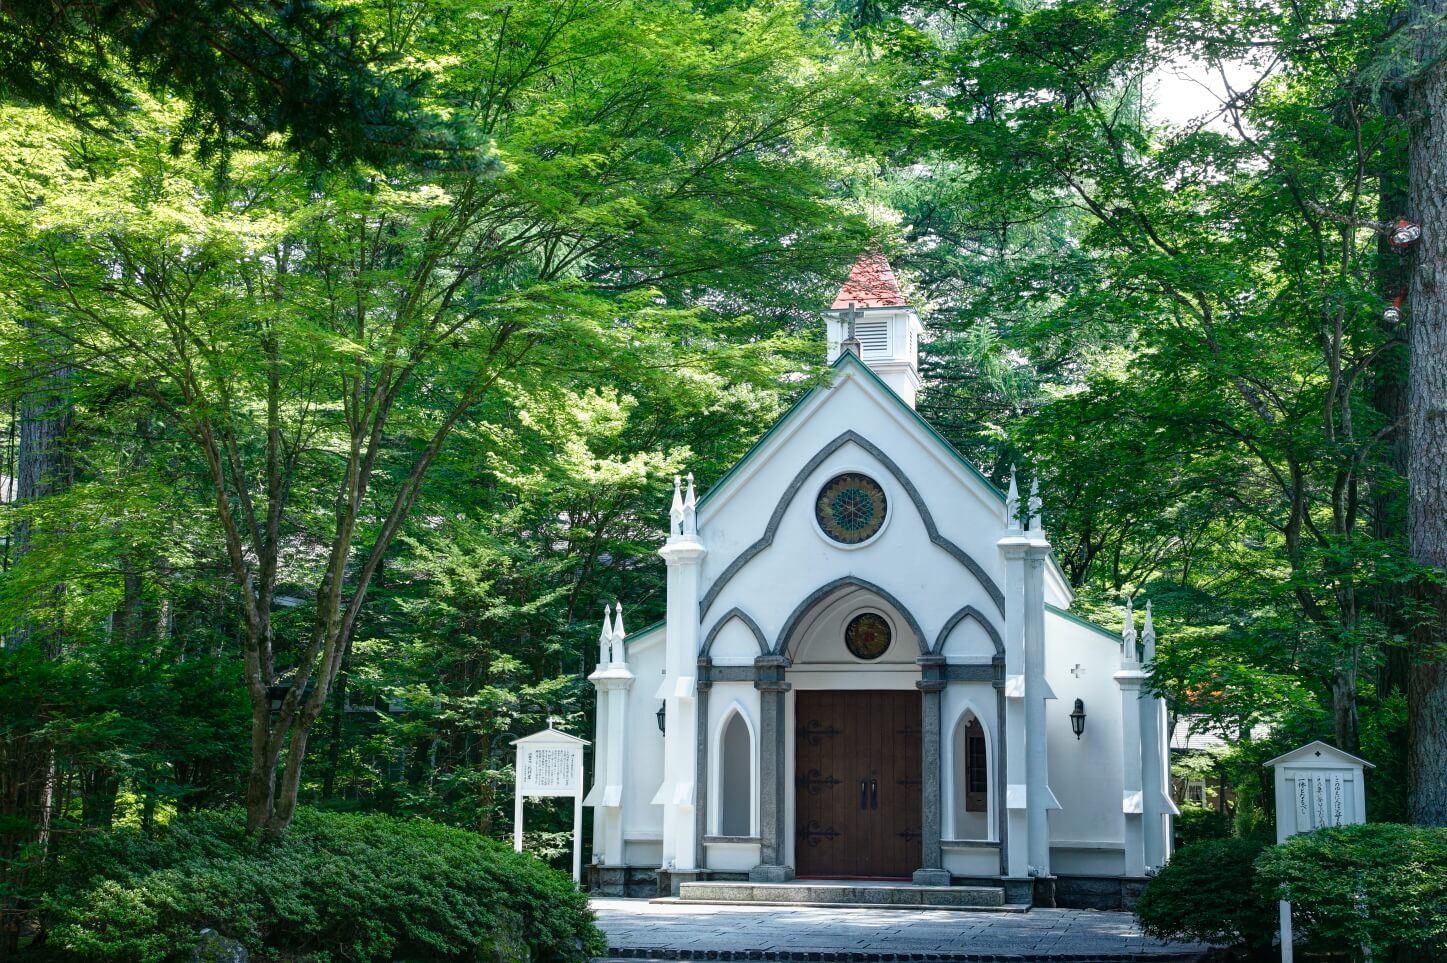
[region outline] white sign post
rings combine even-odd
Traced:
[[[587,741],[552,728],[551,722],[546,730],[515,740],[513,744],[517,747],[515,793],[514,832],[514,850],[523,852],[524,812],[524,799],[528,797],[547,797],[570,796],[574,798],[573,851],[573,875],[575,882],[581,882],[582,852],[583,772],[583,747],[589,745]]]
[[[1295,834],[1323,827],[1356,824],[1366,822],[1363,776],[1365,768],[1374,768],[1373,764],[1320,741],[1316,741],[1266,762],[1263,767],[1274,768],[1277,836],[1279,845]],[[1289,902],[1279,901],[1282,963],[1293,963],[1293,937]]]

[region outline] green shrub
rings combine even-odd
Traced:
[[[1231,945],[1244,945],[1255,951],[1270,946],[1277,926],[1276,900],[1256,884],[1253,865],[1267,844],[1260,838],[1203,840],[1178,852],[1146,887],[1134,910],[1145,933],[1164,939],[1177,938]]]
[[[1368,948],[1380,958],[1393,951],[1411,951],[1418,960],[1433,951],[1447,949],[1447,831],[1388,823],[1375,823],[1326,829],[1301,834],[1264,853],[1256,862],[1261,881],[1293,904],[1293,924],[1298,938],[1327,948]]]
[[[1228,815],[1211,808],[1194,805],[1181,805],[1180,814],[1174,821],[1174,829],[1181,848],[1206,840],[1227,838],[1230,834],[1231,820]]]
[[[238,811],[201,813],[180,818],[149,835],[129,830],[97,835],[76,845],[62,860],[45,902],[46,948],[80,960],[162,961],[186,957],[204,926],[239,940],[260,959],[502,961],[524,958],[571,963],[603,951],[603,940],[571,879],[493,840],[423,821],[302,810],[281,840],[257,840],[244,835],[244,815]]]

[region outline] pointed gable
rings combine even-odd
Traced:
[[[852,304],[860,308],[904,307],[909,305],[908,299],[903,295],[896,277],[886,258],[879,254],[869,254],[860,257],[853,266],[847,279],[834,300],[831,310],[845,310]]]

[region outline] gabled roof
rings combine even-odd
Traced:
[[[1319,763],[1323,757],[1340,765],[1358,765],[1368,768],[1376,768],[1373,763],[1319,740],[1318,740],[1264,762],[1262,768],[1293,764],[1300,762]]]
[[[861,359],[850,351],[845,351],[829,366],[837,371],[847,364],[852,364],[870,380],[937,444],[939,448],[972,476],[1003,505],[1007,497],[932,425],[891,388]],[[714,496],[727,488],[734,477],[762,450],[769,440],[819,393],[832,388],[832,384],[812,387],[794,403],[698,501],[697,509],[700,513]],[[1115,638],[1114,633],[1061,609],[1060,614],[1083,623],[1101,633]],[[1052,555],[1046,562],[1067,587],[1069,597],[1068,583]],[[662,623],[656,624],[636,633],[630,633],[628,639],[648,633]]]
[[[1046,611],[1091,630],[1110,639],[1118,645],[1123,641],[1121,635],[1091,621],[1079,615],[1046,602],[1045,604]]]
[[[627,633],[623,640],[625,646],[649,636],[666,625],[666,619],[661,619],[643,628]]]
[[[851,305],[862,308],[905,307],[910,303],[902,292],[897,279],[886,258],[879,254],[867,254],[860,257],[854,264],[846,281],[838,293],[832,306],[832,310],[845,310]]]
[[[554,728],[550,723],[547,728],[538,732],[512,740],[514,745],[536,742],[553,743],[565,743],[583,745],[590,745],[589,741]]]
[[[1006,496],[921,415],[910,406],[855,354],[845,351],[829,366],[837,371],[847,364],[852,364],[878,386],[881,391],[916,423],[949,455],[1003,504]],[[727,487],[732,479],[765,446],[769,439],[796,415],[818,392],[831,389],[833,384],[813,387],[797,400],[699,500],[697,507],[699,511],[719,492]]]

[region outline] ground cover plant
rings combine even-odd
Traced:
[[[30,952],[38,958],[160,962],[187,958],[205,927],[243,943],[257,959],[374,960],[528,960],[579,963],[605,949],[584,898],[567,876],[499,842],[423,820],[302,810],[284,839],[261,839],[246,833],[244,813],[234,809],[182,816],[147,833],[134,829],[94,835],[72,848],[54,870],[41,913],[43,933]]]

